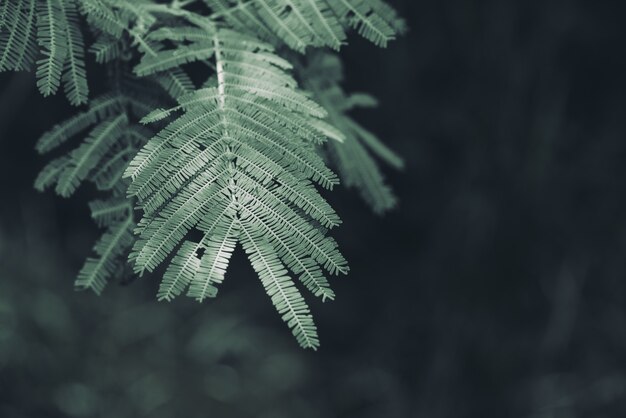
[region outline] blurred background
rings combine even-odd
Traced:
[[[73,291],[72,282],[98,234],[85,204],[89,189],[68,200],[34,192],[32,182],[45,160],[32,150],[39,135],[72,112],[62,96],[42,100],[29,74],[0,74],[0,396],[0,417],[366,417],[538,417],[626,417],[626,32],[624,2],[571,0],[391,0],[412,28],[408,35],[380,51],[354,35],[342,54],[346,67],[346,91],[369,91],[381,100],[379,110],[361,110],[354,115],[407,160],[404,172],[385,172],[400,198],[400,206],[383,218],[373,215],[354,192],[340,189],[329,197],[345,223],[333,233],[351,264],[351,275],[332,281],[338,299],[327,303],[308,298],[317,320],[323,347],[317,352],[301,350],[281,321],[241,251],[236,252],[218,298],[200,305],[183,297],[170,304],[155,302],[159,278],[147,276],[127,285],[111,284],[101,297]]]

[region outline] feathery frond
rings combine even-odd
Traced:
[[[36,144],[36,148],[39,153],[47,153],[82,131],[107,117],[118,113],[122,111],[122,101],[118,95],[105,95],[93,100],[90,105],[88,110],[82,112],[55,126],[41,137]]]
[[[89,91],[87,83],[87,79],[84,60],[84,50],[85,48],[82,33],[79,26],[79,20],[78,11],[73,1],[66,1],[61,3],[63,7],[63,12],[65,31],[65,37],[67,41],[67,56],[63,78],[65,93],[72,105],[86,104]]]
[[[126,127],[128,120],[125,114],[107,119],[94,128],[83,144],[82,144],[70,154],[70,159],[61,173],[57,182],[56,191],[59,195],[66,197],[72,194],[78,186],[98,164],[106,153],[123,134],[124,128]]]
[[[98,199],[89,203],[92,218],[95,220],[99,227],[109,225],[116,221],[120,221],[128,217],[128,215],[132,213],[132,208],[130,203],[124,196],[120,196],[104,200]]]
[[[97,293],[102,291],[106,282],[117,273],[123,271],[128,252],[135,240],[133,230],[135,226],[133,204],[125,195],[127,184],[122,178],[123,173],[132,158],[152,133],[143,127],[128,124],[144,115],[132,104],[138,102],[133,96],[117,94],[109,94],[93,100],[87,110],[61,123],[42,136],[37,144],[37,150],[42,153],[51,151],[84,132],[89,131],[82,143],[75,149],[51,161],[42,171],[35,181],[35,187],[39,190],[55,186],[56,193],[64,197],[71,194],[86,180],[93,182],[99,190],[108,192],[109,198],[95,200],[90,203],[92,217],[100,227],[105,227],[106,231],[94,248],[97,256],[88,258],[78,276],[76,283],[77,289],[90,289]],[[126,93],[133,93],[131,88]]]
[[[105,33],[100,33],[95,42],[90,47],[88,51],[94,55],[97,63],[102,64],[110,62],[117,59],[121,56],[123,49],[122,42]]]
[[[6,0],[2,3],[4,7],[2,21],[0,27],[0,71],[5,71],[9,70],[20,71],[30,70],[35,58],[37,50],[35,40],[37,16],[36,0],[18,0],[12,1]]]
[[[171,70],[162,72],[155,76],[155,80],[172,98],[177,99],[192,92],[195,88],[194,83],[185,71],[179,68],[172,68]]]
[[[78,10],[74,0],[7,0],[3,6],[3,17],[0,26],[0,71],[11,70],[15,71],[30,70],[33,63],[36,62],[37,87],[45,97],[54,94],[62,83],[69,102],[74,105],[87,103],[88,90],[84,59],[84,45]]]
[[[94,250],[98,256],[97,258],[88,258],[80,272],[75,283],[75,287],[80,290],[90,289],[97,294],[101,293],[110,277],[114,275],[119,266],[119,259],[130,247],[134,241],[132,229],[134,224],[132,215],[128,215],[125,219],[113,223],[108,227],[107,231],[95,245]]]
[[[252,261],[263,258],[268,266],[256,268],[275,305],[303,346],[316,348],[317,336],[304,301],[276,263],[283,263],[300,278],[307,287],[325,300],[334,297],[320,266],[332,274],[347,273],[347,266],[334,241],[314,226],[315,221],[330,228],[339,224],[339,219],[309,180],[331,188],[338,180],[308,145],[322,140],[322,133],[310,122],[324,116],[324,110],[298,90],[295,82],[283,69],[291,66],[273,54],[273,48],[253,38],[225,29],[215,29],[211,46],[217,71],[216,84],[179,98],[179,108],[185,112],[166,127],[141,150],[129,166],[125,176],[133,178],[128,192],[137,198],[145,214],[138,227],[139,236],[131,255],[137,272],[152,271],[170,255],[192,228],[202,231],[205,237],[197,244],[185,242],[168,267],[158,297],[169,300],[189,286],[188,295],[199,300],[216,295],[215,285],[221,283],[231,254],[237,242],[242,242]]]
[[[319,342],[316,327],[309,309],[300,293],[289,276],[287,271],[276,255],[274,249],[265,239],[255,226],[255,222],[248,223],[245,218],[241,220],[242,234],[242,242],[244,249],[248,255],[254,269],[260,277],[266,291],[282,318],[292,330],[293,335],[302,347],[317,349]]]
[[[269,41],[278,38],[295,50],[303,53],[308,46],[317,47],[325,46],[337,50],[346,42],[346,28],[352,27],[357,30],[361,35],[379,46],[384,47],[400,33],[406,31],[406,24],[398,16],[392,7],[380,0],[252,0],[248,1],[238,0],[203,0],[214,11],[213,18],[220,19],[239,31],[246,31]]]
[[[382,213],[396,206],[396,198],[391,189],[386,183],[383,175],[376,162],[371,156],[370,152],[395,169],[402,169],[404,164],[401,158],[389,148],[372,133],[364,128],[346,113],[355,107],[369,107],[376,106],[377,102],[373,97],[360,93],[353,95],[346,95],[339,85],[343,78],[341,64],[337,57],[329,54],[317,54],[311,61],[310,66],[304,70],[307,85],[314,93],[316,99],[327,109],[329,122],[340,130],[345,136],[345,140],[340,143],[336,141],[330,141],[326,148],[337,167],[343,181],[347,186],[357,188],[364,199],[376,213]]]

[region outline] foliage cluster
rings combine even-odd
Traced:
[[[168,301],[183,292],[199,301],[215,296],[235,247],[240,243],[279,313],[302,347],[318,348],[319,340],[310,310],[290,274],[322,300],[335,299],[326,276],[348,273],[348,265],[328,231],[342,222],[317,188],[331,189],[341,181],[357,188],[376,213],[394,207],[395,199],[372,156],[400,169],[402,160],[347,113],[355,107],[372,107],[377,101],[364,93],[348,94],[341,89],[341,62],[328,49],[339,50],[351,28],[376,45],[384,46],[407,28],[391,7],[381,0],[174,0],[168,3],[148,0],[6,0],[0,3],[0,70],[35,70],[39,92],[48,97],[62,87],[71,105],[82,106],[81,110],[43,135],[36,145],[38,153],[62,150],[42,171],[34,183],[37,189],[53,188],[59,196],[70,197],[84,182],[92,182],[103,196],[90,203],[92,217],[106,231],[94,247],[95,256],[87,259],[76,281],[76,287],[100,293],[111,278],[145,273],[166,265],[157,297]],[[86,50],[107,70],[106,91],[90,99],[85,62]],[[61,150],[76,141],[74,149]],[[125,265],[130,260],[133,273]]]

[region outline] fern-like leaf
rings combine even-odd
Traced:
[[[0,71],[12,70],[16,71],[29,70],[36,59],[36,67],[37,87],[44,96],[53,95],[63,83],[65,92],[71,104],[79,105],[87,102],[88,90],[84,59],[84,44],[80,26],[80,19],[76,0],[5,0],[1,6],[0,13],[3,17],[0,23]]]
[[[66,197],[72,194],[93,168],[95,168],[101,159],[106,153],[113,146],[117,139],[123,135],[123,131],[127,124],[128,120],[125,114],[120,115],[106,120],[96,127],[90,134],[83,144],[73,151],[70,156],[71,160],[60,175],[56,188],[56,192],[61,196]]]
[[[77,10],[73,0],[67,0],[62,2],[65,32],[65,36],[67,40],[67,59],[63,79],[65,92],[71,104],[78,105],[86,103],[89,91],[87,83],[87,79],[84,60],[84,46],[83,37],[79,27],[79,18]]]
[[[265,239],[263,235],[255,227],[254,222],[249,223],[245,218],[241,220],[242,238],[242,243],[254,269],[260,277],[266,291],[282,318],[292,330],[293,335],[302,347],[317,349],[319,342],[316,327],[309,309],[300,293],[289,276],[287,271],[275,254],[275,250]]]
[[[212,46],[217,74],[215,85],[181,97],[178,106],[185,112],[165,128],[140,151],[129,166],[125,176],[133,178],[128,192],[139,199],[145,214],[138,227],[139,236],[131,255],[137,272],[152,271],[169,256],[192,228],[202,231],[205,237],[196,245],[185,241],[167,269],[158,297],[169,300],[189,286],[188,295],[199,300],[216,295],[216,287],[223,279],[229,257],[238,242],[242,242],[274,303],[302,346],[317,347],[316,331],[304,302],[291,281],[282,271],[282,263],[299,276],[306,287],[325,300],[334,297],[320,266],[332,274],[347,273],[347,266],[334,241],[313,225],[317,222],[330,228],[340,223],[339,218],[317,191],[310,180],[328,188],[337,183],[336,177],[308,145],[321,141],[322,134],[314,122],[327,113],[299,91],[294,80],[283,70],[291,66],[273,54],[271,46],[230,30],[214,30]],[[265,268],[258,265],[257,259],[265,261]]]
[[[36,180],[35,187],[40,190],[55,186],[57,193],[63,196],[69,195],[80,185],[86,181],[94,183],[97,189],[106,192],[109,197],[95,200],[90,203],[92,217],[99,226],[107,229],[94,248],[96,256],[87,259],[76,281],[76,289],[90,289],[97,293],[101,292],[109,278],[130,272],[125,267],[128,253],[135,240],[133,232],[135,227],[133,201],[125,196],[128,184],[122,176],[130,160],[153,133],[146,128],[131,123],[144,115],[146,107],[151,108],[129,82],[124,84],[125,95],[115,93],[102,96],[92,101],[88,109],[59,124],[41,137],[37,144],[38,151],[42,153],[50,151],[88,131],[82,142],[73,150],[53,160],[42,171]]]
[[[100,31],[109,35],[115,39],[120,39],[123,33],[130,28],[130,17],[126,14],[119,13],[102,0],[80,0],[81,13],[85,15],[90,26]],[[117,6],[123,4],[122,2],[116,2]]]
[[[95,200],[89,203],[92,218],[94,219],[99,226],[106,226],[118,221],[126,219],[133,212],[129,200],[122,196],[117,197],[105,200]]]
[[[213,17],[227,22],[231,28],[240,32],[247,32],[255,35],[262,40],[271,41],[276,35],[263,19],[259,15],[254,1],[234,0],[203,0],[213,12]]]
[[[172,68],[171,70],[162,72],[157,75],[155,79],[156,81],[172,98],[177,99],[192,92],[195,88],[195,87],[192,81],[185,71],[179,68]]]
[[[317,54],[311,60],[311,64],[304,72],[307,81],[307,85],[315,94],[316,99],[323,104],[328,113],[329,122],[343,133],[345,138],[343,142],[331,141],[326,148],[336,165],[345,185],[357,188],[364,199],[376,213],[382,213],[393,208],[396,204],[397,200],[392,190],[386,183],[383,175],[378,165],[370,153],[374,154],[386,163],[396,169],[402,169],[404,164],[401,158],[372,133],[363,127],[346,113],[354,107],[371,107],[377,104],[375,99],[366,94],[346,95],[339,85],[342,79],[342,70],[341,65],[337,57],[329,54]]]
[[[97,98],[92,101],[88,110],[73,116],[62,123],[55,126],[41,137],[36,144],[36,148],[39,153],[49,152],[66,141],[82,131],[109,116],[111,116],[122,111],[122,103],[119,96],[110,94]]]
[[[70,156],[63,156],[49,162],[42,170],[37,177],[35,181],[34,186],[37,190],[41,192],[57,183],[60,175],[67,166],[70,160]]]
[[[105,33],[101,33],[97,38],[95,42],[89,47],[89,52],[93,54],[97,63],[102,64],[110,62],[120,57],[122,53],[122,45],[120,41],[110,36]]]
[[[80,272],[74,286],[80,290],[90,289],[97,294],[101,293],[110,277],[114,274],[119,265],[118,262],[120,255],[124,254],[134,241],[132,229],[134,224],[132,216],[127,216],[125,219],[111,224],[107,231],[95,245],[94,250],[98,256],[97,258],[88,258]]]
[[[178,67],[182,65],[200,60],[205,60],[210,58],[213,54],[213,47],[211,43],[205,42],[195,42],[189,45],[176,47],[177,49],[160,51],[153,55],[145,54],[139,65],[135,67],[135,73],[139,76],[144,76]]]
[[[12,70],[17,71],[30,70],[33,63],[36,52],[35,38],[37,15],[36,0],[17,0],[13,1],[5,0],[3,3],[3,14],[2,23],[0,26],[0,71]]]
[[[231,209],[229,214],[224,213],[220,218],[221,222],[213,224],[209,233],[205,232],[205,238],[203,241],[203,245],[205,252],[201,259],[198,269],[190,284],[188,295],[196,300],[201,301],[208,297],[214,297],[217,291],[216,285],[220,284],[224,279],[229,260],[236,246],[239,236],[239,223],[235,216],[235,210]]]
[[[389,41],[395,39],[396,34],[406,30],[406,25],[398,16],[393,8],[381,0],[252,0],[248,1],[236,0],[205,0],[206,4],[215,12],[214,17],[224,21],[237,30],[246,31],[267,40],[280,39],[296,51],[303,52],[309,46],[318,47],[325,46],[338,50],[345,42],[346,36],[345,29],[349,27],[355,28],[361,35],[379,46],[386,46]]]
[[[63,11],[63,0],[44,0],[39,3],[37,24],[38,30],[37,36],[44,58],[37,61],[37,85],[42,95],[47,96],[55,93],[59,86],[61,81],[61,76],[67,52],[67,24]]]
[[[403,28],[403,23],[396,23],[395,12],[392,11],[391,7],[377,0],[333,0],[328,2],[333,9],[336,15],[344,22],[351,27],[357,30],[360,35],[377,45],[381,47],[386,47],[388,42],[395,39],[397,31],[395,28]]]
[[[175,297],[181,294],[187,287],[197,273],[200,266],[200,259],[198,255],[199,250],[204,248],[202,242],[198,243],[191,241],[184,241],[177,253],[168,266],[160,285],[157,297],[159,301],[165,300],[170,301]]]

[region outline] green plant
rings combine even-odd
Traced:
[[[325,47],[337,50],[345,43],[347,29],[352,28],[377,45],[384,46],[406,27],[390,6],[379,0],[174,0],[168,3],[146,0],[13,0],[0,3],[0,70],[36,70],[38,88],[45,97],[54,93],[62,86],[71,105],[86,105],[85,109],[45,133],[36,144],[40,154],[52,151],[78,136],[85,136],[78,146],[48,163],[35,182],[36,189],[52,188],[65,198],[88,180],[107,197],[89,203],[94,220],[107,229],[95,246],[96,257],[88,258],[76,281],[76,288],[101,292],[109,279],[130,274],[124,261],[128,258],[139,276],[169,260],[158,294],[159,300],[169,300],[187,290],[188,295],[200,301],[215,296],[236,245],[240,242],[279,313],[302,347],[316,348],[320,341],[309,309],[289,274],[290,270],[309,290],[324,300],[335,298],[325,274],[347,274],[348,266],[328,231],[341,222],[315,185],[330,189],[340,181],[326,163],[333,161],[346,185],[357,187],[375,211],[382,212],[394,206],[395,200],[370,153],[399,169],[403,161],[346,113],[355,106],[375,106],[375,100],[366,94],[346,95],[341,88],[341,64],[335,55],[314,48]],[[106,90],[90,101],[84,59],[85,39],[92,40],[89,50],[106,70]],[[210,74],[202,80],[192,80],[191,74]],[[305,90],[299,89],[294,73]]]

